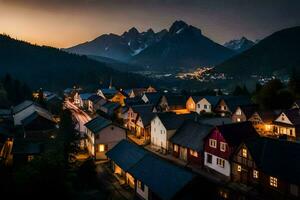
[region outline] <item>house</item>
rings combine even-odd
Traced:
[[[296,141],[294,140],[299,140],[300,136],[300,109],[294,108],[295,109],[291,109],[281,112],[274,121],[273,123],[274,127],[274,134],[278,136],[286,136],[289,140]]]
[[[109,101],[108,100],[105,104],[100,107],[100,111],[101,111],[110,116],[113,117],[115,114],[118,115],[120,110],[119,107],[120,109],[120,104],[111,102]]]
[[[136,131],[136,123],[138,119],[139,113],[152,113],[153,107],[153,105],[151,104],[142,104],[140,105],[136,105],[130,106],[127,112],[127,118],[128,120],[126,126],[128,129],[134,132]]]
[[[118,91],[115,87],[111,87],[107,88],[100,89],[97,91],[97,95],[98,95],[104,98],[104,99],[108,99],[107,100],[112,98]]]
[[[185,96],[173,94],[167,94],[162,96],[158,104],[159,111],[166,112],[173,111],[171,112],[180,113],[189,113],[189,112],[186,108],[186,102],[187,100]]]
[[[278,197],[278,192],[285,196],[279,199],[299,199],[300,195],[300,144],[287,141],[263,137],[244,141],[235,152],[232,159],[232,177],[233,181],[252,186],[259,186],[263,188],[265,192],[274,191],[275,193],[274,197]]]
[[[186,120],[182,125],[175,133],[170,139],[170,141],[173,145],[173,156],[185,161],[189,164],[195,164],[202,165],[203,161],[204,151],[204,141],[203,143],[204,138],[208,135],[213,128],[214,126],[203,124],[201,124],[192,120]]]
[[[14,107],[13,108],[13,115],[14,125],[22,131],[24,135],[23,137],[31,137],[38,138],[43,137],[41,138],[47,137],[45,138],[55,137],[57,129],[57,123],[53,117],[53,115],[48,111],[37,104],[31,101],[25,101],[20,104]]]
[[[133,98],[127,98],[124,100],[125,104],[125,106],[129,107],[135,105],[145,104],[145,103],[142,99],[142,97],[135,97]]]
[[[196,112],[199,114],[204,112],[205,113],[210,113],[214,111],[214,109],[219,101],[220,100],[220,96],[204,96],[204,97],[200,99],[200,100],[196,102]]]
[[[254,112],[258,110],[258,106],[256,105],[240,105],[242,106],[238,106],[236,110],[233,112],[232,117],[232,122],[242,122],[246,121],[252,116]]]
[[[125,183],[129,185],[130,187],[134,188],[135,186],[135,181],[131,174],[127,171],[131,168],[136,164],[144,157],[148,154],[150,153],[143,148],[142,148],[134,144],[127,140],[122,140],[106,153],[106,156],[110,159],[113,172]]]
[[[92,93],[83,93],[79,94],[78,100],[80,103],[79,102],[79,107],[83,108],[88,110],[89,106],[89,98],[95,94]]]
[[[230,179],[231,168],[230,161],[231,156],[235,151],[238,146],[243,142],[248,139],[259,136],[258,134],[250,122],[239,122],[241,123],[236,123],[217,126],[211,132],[204,140],[204,147],[205,151],[204,156],[204,164],[208,169],[223,175],[225,179]]]
[[[150,104],[154,104],[152,105],[157,106],[158,105],[161,98],[162,98],[162,94],[158,92],[154,92],[156,93],[145,93],[142,97],[142,101],[143,99],[144,103]]]
[[[109,100],[112,102],[120,104],[121,106],[125,106],[125,99],[129,96],[123,91],[119,91],[117,92],[116,92],[112,98]]]
[[[172,145],[169,141],[169,139],[173,136],[176,131],[182,124],[185,120],[189,119],[193,119],[196,117],[195,116],[191,114],[187,114],[177,115],[174,113],[170,112],[167,112],[163,113],[156,113],[156,115],[151,121],[151,146],[152,148],[157,149],[163,152],[163,153],[167,153],[168,151],[172,150]]]
[[[275,120],[277,116],[275,111],[257,111],[252,114],[252,116],[247,120],[251,122],[254,127],[261,136],[266,136],[273,137],[274,135],[273,129],[274,129],[273,125],[273,121]]]
[[[199,96],[191,96],[187,99],[186,104],[186,109],[190,111],[191,112],[196,112],[196,106],[198,102],[203,98]]]
[[[96,160],[97,159],[107,159],[107,158],[105,154],[108,150],[112,149],[119,141],[126,138],[126,129],[115,124],[111,121],[107,119],[100,116],[99,116],[95,118],[86,123],[85,125],[87,132],[86,131],[87,139],[87,148],[90,154],[94,156]]]
[[[231,115],[235,110],[236,112],[237,107],[240,106],[253,105],[250,98],[246,96],[222,96],[217,104],[215,108],[215,112],[220,114],[222,116]]]
[[[107,101],[107,100],[102,97],[98,95],[95,94],[91,96],[88,99],[88,111],[93,112],[95,112],[100,109],[100,107],[104,105]]]
[[[147,154],[138,162],[130,168],[129,168],[128,172],[134,177],[135,183],[135,192],[138,198],[144,200],[167,200],[176,199],[176,195],[180,193],[183,190],[195,179],[196,175],[193,173],[183,168],[177,166],[156,156],[151,154]]]
[[[155,115],[156,114],[152,112],[152,109],[149,113],[149,111],[143,111],[138,113],[138,117],[136,121],[136,137],[143,140],[146,144],[150,142],[151,138],[151,121],[154,117]]]
[[[146,88],[132,88],[134,89],[125,90],[125,91],[129,98],[141,97],[147,90]]]

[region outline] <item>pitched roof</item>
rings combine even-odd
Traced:
[[[106,155],[126,172],[132,167],[146,155],[149,154],[147,153],[149,152],[133,143],[126,140],[122,140],[110,150],[106,153]]]
[[[143,113],[148,112],[152,112],[154,106],[151,104],[143,104],[139,105],[135,105],[131,106],[131,109],[136,113],[138,113],[145,112]]]
[[[136,164],[131,168],[127,171],[143,183],[149,187],[152,192],[153,192],[163,200],[169,200],[173,198],[177,194],[189,183],[196,177],[193,173],[159,158],[156,156],[150,154],[145,156]]]
[[[102,99],[103,99],[101,96],[94,94],[92,95],[87,99],[94,103],[96,103]]]
[[[187,99],[186,97],[182,95],[172,94],[163,95],[166,97],[168,104],[168,106],[185,106]]]
[[[259,137],[259,135],[256,131],[254,127],[252,126],[251,122],[247,121],[245,122],[244,122],[229,124],[217,126],[217,128],[221,133],[227,142],[233,145],[238,145],[244,141],[251,138],[255,137]]]
[[[56,123],[53,118],[51,114],[48,112],[44,112],[40,110],[38,110],[34,111],[34,112],[23,119],[21,120],[22,124],[26,126],[27,125],[39,117],[45,118],[46,119],[54,123]]]
[[[90,97],[94,94],[92,93],[81,93],[80,96],[81,99],[84,100],[88,100],[89,98]]]
[[[155,117],[155,113],[151,112],[141,112],[140,111],[139,116],[141,119],[144,127],[145,127],[151,124],[152,119]]]
[[[204,97],[202,96],[192,96],[194,95],[190,96],[196,104]]]
[[[260,116],[261,120],[265,123],[270,123],[274,120],[275,120],[278,114],[275,113],[277,112],[271,111],[256,111],[258,112],[254,112],[256,113]]]
[[[106,95],[113,95],[119,91],[115,89],[117,88],[111,87],[113,88],[106,88],[100,89],[103,94]]]
[[[293,124],[294,125],[300,125],[300,109],[296,108],[295,109],[291,109],[284,111],[283,112]]]
[[[201,99],[205,98],[212,106],[213,107],[215,107],[218,103],[222,96],[205,96]]]
[[[199,120],[198,120],[200,123],[209,125],[216,126],[226,124],[230,124],[232,123],[232,119],[231,118],[223,117],[215,117],[201,118],[201,116]]]
[[[171,142],[187,148],[195,150],[198,152],[202,152],[203,150],[203,140],[210,132],[213,128],[214,126],[202,124],[196,122],[191,120],[186,120],[182,125],[175,133],[171,139],[170,140]]]
[[[250,105],[244,105],[238,106],[242,111],[245,115],[247,119],[251,117],[256,110],[257,112],[258,106],[254,104]]]
[[[153,93],[145,93],[144,96],[145,94],[150,104],[157,105],[159,102],[162,96],[162,94],[157,92]]]
[[[114,110],[120,107],[120,105],[118,103],[110,102],[109,101],[107,102],[103,105],[101,106],[108,109],[109,110]]]
[[[13,113],[15,114],[29,107],[35,103],[33,101],[25,100],[25,101],[19,104],[13,108]]]
[[[166,112],[164,113],[158,113],[156,114],[157,116],[161,121],[164,126],[167,130],[173,130],[177,129],[181,126],[184,121],[185,120],[190,119],[194,119],[194,115],[192,114],[186,114],[178,115],[172,112]]]
[[[94,133],[98,133],[100,131],[104,128],[112,124],[112,121],[109,120],[103,117],[99,116],[97,116],[97,117],[91,120],[85,124],[86,127]]]
[[[262,137],[264,138],[258,138],[246,141],[245,144],[256,164],[259,170],[261,170],[268,175],[274,176],[279,178],[285,180],[290,183],[299,184],[300,182],[300,143],[286,141],[282,140],[268,138]]]
[[[237,108],[239,106],[250,105],[254,104],[253,103],[249,97],[245,96],[222,96],[221,100],[222,99],[223,99],[231,112],[234,112]]]

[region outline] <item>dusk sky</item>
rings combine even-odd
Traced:
[[[153,28],[155,32],[168,27],[176,20],[183,20],[190,24],[200,28],[204,34],[217,42],[222,43],[229,40],[245,36],[252,40],[261,39],[275,31],[285,28],[300,25],[300,0],[144,0],[58,0],[0,0],[0,33],[5,33],[17,38],[34,43],[59,47],[67,47],[93,39],[98,36],[105,33],[112,33],[121,34],[126,30],[134,26],[141,31]]]

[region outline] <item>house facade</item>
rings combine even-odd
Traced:
[[[245,140],[259,136],[258,134],[250,122],[243,122],[239,123],[229,124],[218,126],[213,129],[211,133],[205,138],[204,145],[205,152],[204,155],[204,165],[209,169],[211,169],[225,176],[223,178],[230,179],[231,168],[230,159],[231,155],[240,144]]]
[[[251,122],[254,127],[261,136],[274,137],[275,135],[273,131],[274,129],[273,120],[275,120],[276,116],[275,112],[271,111],[256,111],[258,112],[254,112],[250,118],[247,120]]]
[[[85,124],[87,132],[86,134],[88,139],[87,140],[86,145],[88,150],[91,155],[95,157],[95,159],[107,159],[106,154],[106,152],[113,148],[117,143],[124,139],[126,139],[126,131],[125,129],[114,124],[111,121],[99,116]]]

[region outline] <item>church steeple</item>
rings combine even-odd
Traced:
[[[113,85],[112,84],[112,76],[110,79],[109,89],[112,89]]]

